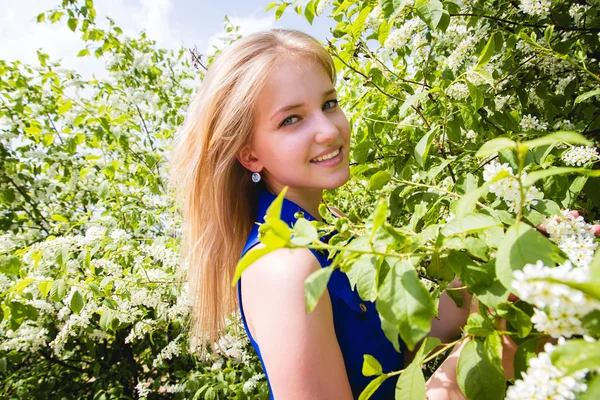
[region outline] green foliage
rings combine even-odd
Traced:
[[[539,309],[523,301],[507,302],[518,271],[541,260],[548,267],[564,263],[569,256],[535,227],[567,208],[578,210],[588,222],[599,218],[600,188],[597,157],[573,166],[565,155],[578,146],[593,146],[600,130],[600,74],[598,62],[600,10],[589,1],[553,1],[548,11],[528,12],[521,2],[416,0],[342,1],[310,1],[306,3],[274,1],[266,8],[277,18],[293,10],[311,22],[327,12],[337,23],[328,46],[338,72],[338,92],[354,132],[350,182],[326,194],[326,200],[344,210],[349,217],[317,222],[300,219],[292,230],[279,219],[283,192],[273,204],[258,232],[266,248],[249,252],[238,264],[235,281],[252,262],[275,249],[301,247],[329,250],[334,258],[331,267],[315,272],[305,281],[307,312],[315,308],[335,267],[342,270],[363,299],[375,302],[386,336],[398,350],[400,339],[412,350],[422,343],[412,363],[401,371],[384,371],[376,358],[366,354],[362,373],[375,377],[360,396],[366,400],[387,379],[399,375],[396,398],[424,398],[426,382],[421,368],[435,362],[455,344],[427,338],[443,292],[460,304],[464,299],[450,284],[456,277],[480,302],[480,313],[472,314],[462,328],[467,340],[458,362],[458,383],[468,399],[503,398],[508,385],[501,367],[501,338],[509,335],[519,347],[515,359],[515,379],[520,379],[548,336],[538,331],[531,317]],[[189,305],[177,271],[180,232],[164,168],[169,145],[195,87],[212,59],[193,54],[191,64],[184,49],[165,51],[144,35],[128,39],[112,19],[107,30],[97,27],[93,0],[70,0],[36,17],[39,23],[63,23],[86,43],[76,56],[106,59],[108,79],[85,79],[75,71],[67,71],[39,50],[37,66],[0,61],[0,228],[4,233],[0,238],[0,393],[6,398],[80,397],[117,398],[267,398],[268,392],[260,367],[235,319],[218,352],[203,360],[186,346]],[[588,343],[577,334],[551,353],[552,363],[565,374],[598,369],[598,342]],[[539,279],[599,300],[600,255],[596,255],[587,280]],[[582,317],[582,328],[594,339],[600,336],[597,310]],[[585,376],[592,396],[600,386],[596,371]],[[327,244],[317,240],[322,233],[331,233],[334,225],[337,231]],[[505,185],[516,198],[508,201],[498,188]],[[226,20],[226,30],[237,38],[240,31]]]

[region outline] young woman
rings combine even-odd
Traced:
[[[237,288],[230,287],[235,268],[242,255],[264,245],[257,238],[257,222],[262,222],[266,207],[287,186],[281,219],[292,226],[296,211],[302,211],[307,219],[320,219],[318,210],[323,190],[341,187],[349,178],[350,125],[337,101],[334,64],[326,50],[313,38],[303,33],[289,30],[272,30],[250,35],[231,44],[217,56],[204,77],[199,91],[192,102],[184,124],[177,136],[171,167],[172,179],[181,196],[184,221],[185,256],[188,266],[188,282],[194,304],[192,321],[195,337],[214,341],[223,327],[225,316],[239,309],[248,335],[262,362],[271,390],[271,399],[356,399],[372,378],[362,376],[363,353],[368,353],[378,359],[386,372],[402,369],[406,351],[398,353],[384,335],[373,303],[362,301],[339,270],[333,273],[327,290],[312,313],[305,313],[304,281],[311,273],[329,264],[326,255],[307,249],[278,249],[261,258],[245,271]],[[441,298],[440,319],[434,321],[432,334],[450,342],[459,332],[470,310],[456,308],[448,298]],[[453,355],[428,383],[429,398],[461,398],[456,382],[456,359]],[[395,381],[389,378],[372,399],[393,399]]]

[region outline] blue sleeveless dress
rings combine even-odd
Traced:
[[[404,368],[403,354],[396,351],[391,343],[384,335],[378,313],[373,302],[363,301],[359,296],[356,290],[353,290],[346,275],[337,268],[333,272],[327,287],[331,302],[336,335],[343,357],[353,396],[355,400],[374,377],[366,377],[362,374],[363,354],[369,354],[375,357],[381,364],[384,372],[391,372]],[[308,221],[317,219],[294,202],[284,198],[281,215],[281,219],[291,227],[296,222],[295,213],[301,211]],[[244,313],[241,288],[242,278],[238,282],[238,302],[243,323],[246,333],[260,360],[268,383],[268,373],[263,361],[259,347],[249,331]],[[370,399],[376,400],[393,399],[395,395],[395,388],[397,377],[391,377],[384,382]],[[276,196],[266,190],[258,192],[257,222],[264,223],[264,217],[269,206]],[[242,252],[241,257],[253,246],[260,242],[258,238],[258,225],[254,224]],[[332,262],[328,258],[328,252],[310,249],[322,267],[328,266]],[[322,241],[326,242],[330,237],[322,237]],[[400,340],[401,350],[405,349],[403,344]],[[270,400],[274,399],[271,389]]]

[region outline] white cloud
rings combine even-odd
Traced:
[[[62,59],[62,65],[67,68],[74,69],[86,77],[94,74],[98,77],[105,75],[104,60],[93,57],[76,58],[77,53],[86,46],[78,34],[70,31],[64,20],[55,24],[36,22],[36,15],[51,8],[58,2],[45,0],[0,0],[0,50],[0,58],[9,61],[19,60],[25,63],[37,64],[36,49],[42,49],[54,60]],[[159,46],[170,48],[177,47],[180,41],[168,21],[172,0],[103,0],[95,2],[98,26],[105,28],[108,26],[107,15],[129,36],[136,36],[143,30],[147,31],[149,38],[156,40]]]

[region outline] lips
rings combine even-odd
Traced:
[[[312,158],[311,158],[310,162],[320,162],[315,159],[319,159],[318,158],[332,153],[339,150],[340,153],[342,150],[342,146],[340,145],[341,146],[331,147],[327,150]]]

